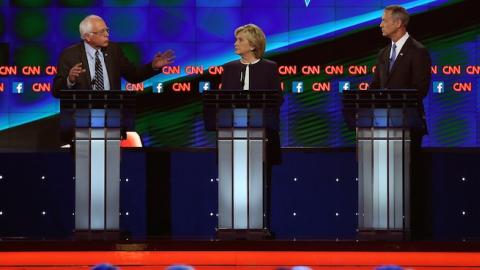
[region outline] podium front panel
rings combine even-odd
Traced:
[[[218,135],[218,172],[219,176],[218,193],[219,206],[218,208],[219,212],[218,221],[219,228],[232,228],[233,226],[232,220],[233,214],[232,204],[233,198],[232,190],[233,186],[233,177],[231,169],[233,165],[233,158],[232,154],[230,150],[233,146],[233,141],[230,139],[219,139],[222,138],[232,138],[232,130],[219,130]]]
[[[105,191],[105,164],[105,140],[97,140],[95,139],[90,141],[91,153],[91,169],[90,174],[91,188],[90,192],[91,212],[91,230],[103,230],[105,227],[105,197],[104,199]],[[97,130],[92,130],[92,134],[99,135],[101,134],[103,130],[96,132]]]
[[[244,135],[239,138],[241,139],[233,139],[233,153],[234,158],[233,169],[233,197],[234,219],[234,229],[247,229],[249,224],[248,223],[248,193],[249,189],[248,184],[248,143]],[[238,132],[234,132],[234,137],[238,138],[236,135],[248,134],[246,130],[242,130]]]
[[[117,127],[116,129],[109,129],[108,133],[115,139],[110,139],[106,140],[106,153],[108,158],[106,160],[106,173],[105,177],[106,185],[106,192],[105,196],[106,204],[106,230],[117,230],[120,226],[119,222],[120,204],[120,170],[117,169],[120,168],[120,140],[118,139],[120,136],[120,131]]]
[[[218,138],[219,187],[219,229],[263,229],[264,219],[264,184],[263,180],[264,176],[265,142],[265,129],[237,128],[231,128],[229,129],[219,129],[217,134]]]
[[[248,182],[249,189],[249,199],[248,197],[249,205],[249,227],[256,228],[262,228],[263,224],[264,194],[263,172],[264,160],[264,143],[263,139],[251,139],[249,142],[248,152],[249,150],[248,158],[249,168],[248,166],[249,179],[248,177],[249,183]],[[252,134],[253,135],[259,131],[257,131]]]
[[[357,128],[359,187],[359,230],[409,230],[409,217],[410,207],[409,194],[410,148],[410,132],[400,129],[383,129]]]
[[[75,170],[75,228],[78,230],[85,230],[89,229],[90,225],[90,201],[89,203],[90,195],[90,159],[89,161],[90,153],[90,149],[88,140],[81,140],[77,139],[75,142],[75,161],[76,163]],[[76,133],[79,134],[87,134],[88,130],[81,132],[83,130],[77,130]],[[79,194],[85,194],[88,196],[79,196]]]
[[[61,90],[60,95],[61,118],[62,124],[62,133],[66,128],[71,132],[63,134],[69,135],[73,133],[75,149],[75,230],[79,232],[90,231],[102,232],[119,230],[120,192],[120,148],[121,128],[132,128],[134,123],[135,103],[136,93],[117,90],[103,91],[79,90]]]

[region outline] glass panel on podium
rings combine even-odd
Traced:
[[[62,123],[62,129],[73,129],[72,133],[75,150],[75,233],[77,237],[88,239],[95,239],[118,238],[120,230],[119,224],[120,198],[120,150],[121,130],[125,128],[132,128],[133,111],[135,100],[135,93],[122,91],[62,90],[60,92]]]
[[[219,198],[218,215],[218,225],[217,238],[243,239],[265,238],[270,236],[267,226],[265,186],[266,166],[269,157],[266,152],[266,144],[268,143],[267,130],[278,131],[278,110],[281,103],[281,96],[279,91],[263,90],[237,91],[231,90],[213,90],[204,92],[204,115],[206,130],[217,131],[218,169],[219,179],[218,194]]]
[[[356,130],[357,155],[358,167],[358,224],[359,238],[366,239],[383,239],[397,240],[408,239],[410,235],[410,163],[411,133],[416,132],[425,128],[420,109],[418,94],[416,90],[390,90],[375,90],[361,91],[357,90],[345,91],[343,95],[343,110],[346,121],[349,127]]]

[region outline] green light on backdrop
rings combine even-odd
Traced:
[[[342,139],[342,143],[346,145],[351,145],[351,146],[355,145],[356,135],[356,134],[355,130],[349,129],[345,123],[344,122],[341,126],[340,131],[340,135]]]
[[[328,146],[329,127],[327,118],[318,115],[313,113],[299,115],[299,116],[293,128],[294,139],[295,137],[298,145],[324,146]]]
[[[202,105],[201,101],[196,101],[184,106],[179,106],[172,110],[157,112],[149,112],[137,115],[135,130],[140,134],[149,134],[153,137],[152,145],[158,146],[181,147],[188,146],[193,137],[190,127],[194,124],[196,116],[202,113]]]
[[[62,33],[70,40],[80,40],[79,25],[83,18],[87,16],[89,14],[77,13],[69,13],[62,16],[60,24]]]
[[[188,6],[186,5],[184,4],[190,2],[187,0],[152,0],[151,3],[152,5],[161,6]],[[192,4],[195,5],[195,3]],[[189,6],[191,5],[187,5]]]
[[[24,12],[19,12],[15,18],[15,23],[14,21],[16,35],[22,39],[27,40],[35,40],[44,36],[48,28],[48,17],[43,13],[31,11],[22,11]]]
[[[31,44],[33,45],[29,45],[19,46],[15,48],[14,55],[14,60],[15,64],[19,66],[32,65],[37,65],[44,66],[53,63],[48,63],[50,53],[47,48],[41,45],[37,45]]]
[[[92,7],[96,5],[96,1],[94,0],[60,0],[59,3],[61,6],[68,7],[87,7],[92,6]]]
[[[149,2],[148,0],[104,0],[104,6],[148,6]]]
[[[51,5],[52,1],[50,0],[11,0],[11,6],[18,7],[47,7]]]
[[[462,118],[462,116],[454,115],[453,116],[451,112],[449,116],[445,113],[442,117],[433,128],[437,134],[437,138],[441,144],[450,147],[460,146],[464,143],[465,139],[464,133],[469,133],[470,126],[467,120]]]
[[[137,45],[129,43],[121,43],[120,46],[128,59],[133,63],[137,65],[141,64],[142,54],[139,47]]]
[[[119,11],[118,13],[117,11],[117,16],[112,17],[108,23],[107,21],[107,24],[111,29],[110,37],[114,39],[115,39],[116,36],[126,37],[135,36],[140,27],[142,26],[137,23],[137,20],[133,20],[125,19],[126,17],[128,18],[129,13]],[[132,39],[127,39],[130,40]]]

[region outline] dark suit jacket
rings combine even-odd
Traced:
[[[373,81],[370,85],[370,89],[417,89],[419,92],[419,103],[422,116],[424,119],[424,110],[422,101],[426,96],[430,87],[431,77],[431,59],[428,50],[420,43],[411,37],[409,37],[399,53],[390,72],[389,71],[389,61],[391,49],[391,43],[379,52],[377,62],[376,69],[374,73]]]
[[[250,65],[249,70],[249,83],[250,81],[249,89],[252,90],[258,89],[259,90],[281,90],[280,81],[276,63],[266,59],[262,59],[255,64]],[[241,80],[241,74],[245,67],[245,65],[238,60],[227,63],[223,65],[222,82],[222,89],[229,90],[242,90],[243,86]]]
[[[121,48],[115,43],[110,42],[108,46],[102,50],[104,54],[105,63],[108,74],[111,90],[120,90],[121,86],[121,77],[132,83],[139,83],[149,78],[158,73],[158,71],[153,70],[150,63],[138,67],[132,64],[125,56]],[[58,91],[61,90],[68,89],[67,83],[67,79],[70,69],[76,64],[81,62],[86,72],[80,75],[76,83],[72,88],[80,90],[92,88],[91,81],[93,76],[90,73],[84,43],[81,42],[64,49],[60,56],[57,68],[57,74],[54,79],[54,86],[53,95],[58,97]]]
[[[431,58],[426,48],[411,37],[409,37],[399,53],[390,72],[389,71],[389,62],[391,47],[391,43],[379,52],[373,80],[370,86],[371,89],[417,89],[422,99],[426,96],[430,87],[431,75]]]
[[[260,90],[276,90],[281,91],[281,86],[277,66],[275,62],[266,59],[262,59],[255,64],[250,65],[249,70],[249,91]],[[243,86],[241,80],[241,74],[245,67],[246,66],[238,60],[227,63],[223,65],[222,82],[222,90],[242,90]],[[281,159],[280,140],[278,132],[278,126],[273,130],[267,130],[267,137],[269,141],[267,145],[268,164],[277,164],[281,163]],[[278,119],[280,113],[276,110],[270,113]]]

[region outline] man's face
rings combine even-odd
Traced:
[[[384,13],[382,17],[382,21],[380,25],[382,32],[383,36],[390,38],[392,38],[399,30],[401,25],[401,21],[399,20],[395,20],[393,16],[392,15],[392,11],[387,9]]]
[[[100,19],[94,19],[90,22],[92,23],[92,28],[91,32],[86,34],[85,37],[86,42],[95,48],[107,47],[109,42],[109,30],[104,21]]]

